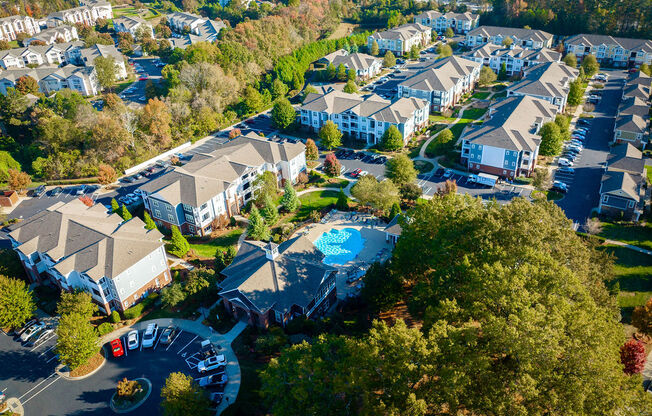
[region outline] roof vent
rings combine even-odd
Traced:
[[[278,249],[278,245],[272,242],[269,242],[264,248],[266,256],[266,258],[270,260],[274,260],[278,257],[279,253]]]

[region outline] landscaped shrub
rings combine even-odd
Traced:
[[[144,309],[143,302],[141,302],[128,309],[124,311],[124,315],[125,319],[134,319],[142,315],[142,313]]]
[[[120,322],[121,318],[119,312],[114,310],[114,311],[111,312],[110,319],[112,323],[116,323]]]
[[[105,322],[98,326],[98,331],[100,335],[101,336],[105,335],[113,331],[113,327],[110,323],[106,322]]]
[[[281,328],[277,327],[272,327],[268,333],[264,335],[259,337],[255,342],[255,347],[258,352],[265,354],[272,354],[278,352],[282,347],[288,343],[287,337]]]

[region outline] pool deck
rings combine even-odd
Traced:
[[[347,271],[359,266],[369,265],[377,261],[383,262],[391,256],[393,245],[386,241],[384,229],[387,224],[379,219],[372,219],[371,215],[357,213],[332,211],[330,215],[325,216],[325,222],[312,224],[298,231],[306,236],[313,243],[324,233],[334,229],[352,228],[358,230],[364,240],[364,247],[355,259],[342,265],[332,265],[339,269],[336,285],[338,298],[343,299],[358,292],[360,280],[351,284],[346,283]],[[367,219],[367,224],[363,221]]]

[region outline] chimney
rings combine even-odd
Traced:
[[[278,245],[272,242],[269,242],[264,248],[267,260],[274,260],[278,257],[279,253],[278,249]]]

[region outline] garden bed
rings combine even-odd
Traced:
[[[90,374],[94,371],[98,369],[104,363],[105,359],[104,352],[103,348],[97,353],[91,357],[87,363],[69,372],[70,377],[75,378],[83,377]]]
[[[414,161],[414,166],[416,170],[420,173],[424,173],[431,172],[435,165],[430,162],[421,160],[416,160],[418,161]]]
[[[150,395],[152,388],[151,384],[148,379],[140,378],[136,378],[135,381],[138,381],[141,387],[140,391],[137,392],[131,397],[123,399],[117,396],[117,392],[111,397],[111,409],[118,413],[126,413],[134,410],[142,404]]]

